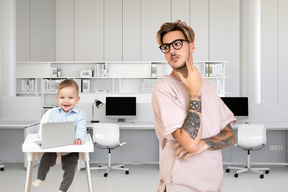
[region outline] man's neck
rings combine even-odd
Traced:
[[[171,76],[175,77],[179,79],[179,76],[177,74],[178,72],[182,74],[182,76],[186,78],[188,73],[187,70],[186,66],[185,68],[181,68],[180,70],[173,69],[170,75]]]

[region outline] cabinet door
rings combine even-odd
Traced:
[[[230,80],[226,84],[226,89],[229,94],[234,95],[239,95],[239,81],[240,75],[239,77],[240,45],[240,11],[239,0],[214,0],[209,2],[209,29],[210,27],[209,36],[209,53],[210,55],[209,60],[220,61],[230,61],[226,66],[226,73]]]
[[[144,0],[146,1],[141,1],[141,60],[146,61],[153,60],[157,61],[161,60],[165,60],[163,53],[159,50],[159,46],[156,39],[156,35],[162,24],[166,22],[170,22],[171,18],[171,5],[170,1],[164,0]]]
[[[189,20],[190,16],[189,10],[190,12],[189,1],[190,0],[172,0],[171,10],[171,14],[172,22],[179,20],[180,20],[187,23],[187,25],[190,25],[190,21]]]
[[[105,35],[104,36],[105,42],[104,40],[105,45],[104,48],[105,52],[105,56],[104,59],[108,61],[122,61],[122,0],[105,0],[104,13],[104,23],[105,21],[104,31]]]
[[[75,19],[75,26],[74,37],[75,35],[74,44],[74,55],[74,61],[92,61],[103,60],[103,46],[104,48],[103,39],[104,35],[103,26],[103,0],[74,0],[75,11],[74,15]]]
[[[287,75],[288,67],[287,62],[288,64],[287,52],[288,36],[287,38],[288,31],[288,27],[287,23],[288,15],[287,11],[288,7],[288,2],[284,0],[280,0],[279,3],[279,33],[279,54],[278,52],[279,58],[279,103],[287,103],[288,94],[287,83]],[[265,77],[265,75],[262,76]]]
[[[279,15],[278,10],[279,6],[278,4],[278,0],[262,0],[261,3],[261,77],[270,77],[268,78],[261,78],[261,103],[277,103],[278,97],[278,78],[279,80],[278,68],[276,65],[278,65],[278,52],[279,48],[278,45],[279,41],[278,33],[279,35],[278,26],[279,22],[278,21]],[[275,67],[271,67],[271,64],[273,64],[275,63]]]
[[[35,0],[31,0],[31,61],[55,61],[56,37],[56,1],[54,0],[41,0],[43,1]]]
[[[141,60],[140,53],[140,49],[141,45],[140,38],[140,0],[123,0],[123,61],[139,61]]]
[[[17,17],[16,28],[17,26],[16,35],[17,41],[16,39],[17,49],[17,61],[30,61],[30,0],[17,0]]]
[[[74,1],[72,0],[62,0],[60,1],[56,1],[56,61],[73,61],[74,59]]]
[[[209,37],[208,39],[209,33],[209,7],[208,0],[200,0],[202,1],[196,0],[191,0],[190,9],[190,25],[193,30],[194,30],[195,34],[195,51],[193,55],[193,59],[197,61],[202,61],[209,60]]]

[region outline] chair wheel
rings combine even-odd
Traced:
[[[269,170],[267,170],[266,169],[265,174],[269,174]]]
[[[0,170],[3,171],[4,171],[4,168],[1,168]]]
[[[235,173],[234,176],[236,178],[238,178],[238,173]]]
[[[129,173],[129,171],[125,171],[125,174],[128,175]]]
[[[260,177],[262,180],[264,178],[264,174],[261,174]]]
[[[230,169],[226,169],[226,173],[229,173],[230,171]]]
[[[104,173],[104,177],[107,177],[108,175],[108,173]]]

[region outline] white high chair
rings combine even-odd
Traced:
[[[85,143],[81,145],[73,145],[51,148],[47,149],[43,149],[38,145],[34,141],[37,140],[41,139],[42,125],[43,123],[47,123],[50,114],[52,110],[57,110],[57,108],[53,108],[53,109],[48,110],[43,116],[41,120],[38,134],[28,134],[22,146],[22,151],[27,153],[27,163],[28,161],[25,188],[25,192],[30,192],[31,190],[31,186],[33,167],[33,161],[36,160],[40,160],[44,152],[55,152],[57,153],[57,157],[56,164],[61,164],[61,152],[79,152],[79,159],[85,161],[86,169],[88,184],[89,192],[93,192],[92,182],[91,181],[90,166],[89,162],[90,160],[89,156],[89,152],[94,152],[94,146],[91,138],[89,134],[87,134]]]

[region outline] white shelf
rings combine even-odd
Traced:
[[[17,95],[22,96],[33,95],[42,97],[42,106],[56,106],[55,96],[59,81],[56,83],[57,80],[69,79],[73,79],[78,83],[81,95],[85,94],[86,95],[105,95],[118,94],[146,95],[150,96],[155,83],[166,76],[171,73],[171,68],[166,61],[83,61],[79,61],[75,62],[20,62],[16,64],[17,90]],[[227,77],[225,75],[225,67],[226,61],[194,61],[194,65],[197,67],[201,74],[201,76],[206,78],[211,82],[218,92],[219,96],[225,96],[225,81]],[[81,77],[80,71],[84,69],[86,73],[92,75],[88,77]],[[101,73],[94,72],[100,68],[99,67],[106,70]],[[83,82],[87,84],[88,89],[84,90]]]

